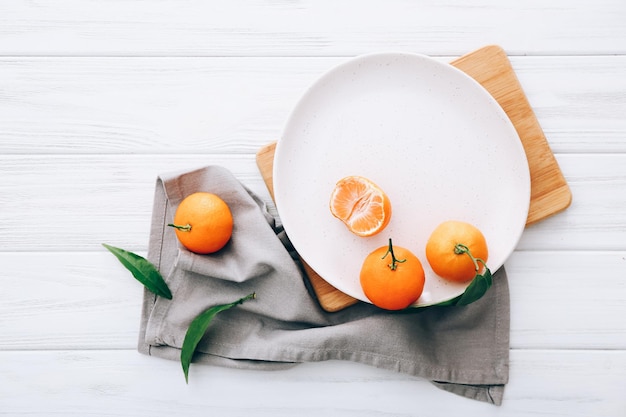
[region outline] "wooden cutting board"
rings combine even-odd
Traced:
[[[528,159],[531,181],[531,198],[527,222],[527,226],[566,209],[571,203],[571,192],[551,149],[504,50],[498,46],[490,45],[465,55],[450,63],[474,78],[496,99],[512,121],[522,142]],[[312,270],[304,261],[303,263],[308,276],[320,304],[326,311],[335,312],[354,304],[359,301],[339,291]],[[263,146],[257,154],[257,165],[273,199],[273,162],[276,142]]]

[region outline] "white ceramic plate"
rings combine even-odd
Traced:
[[[326,73],[308,89],[291,114],[276,147],[273,173],[275,200],[278,212],[289,238],[300,255],[319,275],[339,290],[362,301],[369,302],[360,287],[359,274],[364,257],[377,247],[386,246],[391,237],[395,246],[403,246],[414,252],[421,260],[426,273],[425,289],[416,305],[427,305],[450,299],[462,293],[468,284],[450,284],[432,273],[425,256],[425,244],[432,230],[441,222],[451,219],[466,221],[475,225],[485,234],[490,252],[488,265],[493,272],[500,268],[516,246],[525,226],[530,198],[530,180],[527,159],[519,138],[510,120],[496,101],[480,84],[456,68],[422,55],[403,53],[381,53],[361,56],[350,60]],[[329,210],[330,195],[337,181],[347,175],[361,175],[378,184],[388,195],[392,204],[392,218],[386,229],[376,236],[364,238],[352,234]]]

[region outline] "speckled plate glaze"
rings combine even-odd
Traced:
[[[386,245],[391,237],[395,246],[404,246],[421,258],[426,274],[425,290],[415,305],[423,306],[447,300],[462,293],[467,285],[448,283],[432,273],[425,256],[425,244],[432,230],[442,221],[453,219],[471,222],[484,232],[490,251],[488,265],[493,272],[503,265],[516,246],[525,226],[530,201],[530,179],[526,155],[514,127],[500,106],[482,86],[458,69],[429,57],[411,53],[380,53],[356,57],[330,70],[307,90],[290,115],[277,145],[274,163],[274,193],[277,209],[288,236],[301,257],[324,279],[341,291],[360,300],[368,302],[360,286],[359,273],[364,258],[375,248]],[[363,175],[383,188],[391,200],[393,212],[391,222],[380,234],[367,238],[357,237],[329,212],[329,199],[336,182],[347,175]]]

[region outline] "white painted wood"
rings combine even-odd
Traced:
[[[328,58],[259,58],[49,58],[0,58],[0,154],[43,153],[47,154],[200,153],[254,153],[261,146],[278,138],[291,109],[308,86],[325,71],[348,59],[344,57]],[[511,57],[511,61],[553,149],[557,153],[588,152],[626,152],[626,63],[626,56],[604,56],[600,57]],[[453,56],[438,58],[448,63]]]
[[[2,210],[7,217],[6,222],[0,225],[0,250],[30,250],[38,248],[48,250],[100,250],[100,242],[106,242],[132,250],[147,249],[155,183],[158,175],[164,172],[182,172],[213,164],[227,166],[246,186],[270,202],[270,197],[257,169],[253,156],[209,155],[197,156],[119,156],[115,155],[99,156],[88,155],[54,156],[15,156],[7,157],[0,164],[0,172],[6,175],[6,187],[0,193],[3,197]],[[31,232],[26,235],[12,231],[26,226]]]
[[[102,250],[91,252],[0,252],[0,261],[5,278],[2,300],[0,304],[0,350],[91,349],[133,349],[137,346],[142,291],[141,286],[111,254]],[[626,270],[626,252],[519,251],[514,253],[505,266],[508,274],[511,297],[511,346],[515,349],[626,349],[626,304],[624,300],[624,289],[626,285],[622,271]]]
[[[511,347],[527,349],[626,349],[626,301],[626,251],[609,252],[591,251],[547,251],[516,251],[505,264],[509,280],[511,303]],[[623,380],[626,384],[626,368]]]
[[[626,152],[625,118],[626,110],[626,81],[623,76],[626,71],[626,57],[622,55],[608,57],[529,57],[511,58],[512,65],[554,152],[561,153],[605,153]]]
[[[0,343],[0,350],[91,349],[133,349],[137,347],[143,286],[107,251],[91,252],[18,252],[0,253],[0,264],[5,266],[2,279],[3,297],[0,307],[0,334],[4,335]],[[145,253],[137,252],[144,257]]]
[[[240,56],[260,55],[271,56],[350,55],[393,47],[431,54],[460,54],[488,43],[502,43],[513,54],[609,54],[626,52],[624,41],[626,37],[626,9],[622,0],[557,0],[549,1],[475,0],[470,3],[462,0],[430,1],[335,1],[331,0],[279,1],[240,0],[224,2],[209,2],[201,0],[171,1],[154,1],[138,0],[112,3],[102,0],[58,0],[41,2],[3,2],[0,8],[2,35],[0,39],[0,53],[4,55],[65,55]]]
[[[0,156],[0,194],[3,214],[7,217],[0,224],[0,250],[95,250],[102,241],[112,242],[131,249],[146,249],[155,179],[160,172],[185,171],[211,164],[222,165],[231,170],[236,177],[271,204],[271,200],[259,173],[253,156],[207,154],[203,155],[20,155]],[[526,229],[518,246],[519,250],[626,250],[626,210],[626,154],[560,154],[558,160],[573,193],[573,202],[566,211]],[[17,232],[26,225],[34,232],[25,235]]]
[[[0,361],[0,416],[141,416],[145,415],[372,416],[454,415],[483,416],[626,416],[626,403],[626,167],[626,3],[622,0],[471,0],[369,1],[165,0],[157,1],[50,0],[0,2]],[[99,243],[106,242],[146,254],[154,184],[157,174],[219,163],[232,170],[241,181],[271,203],[255,164],[255,151],[279,137],[283,123],[300,95],[322,72],[352,56],[388,49],[430,54],[445,62],[489,43],[504,47],[572,190],[572,207],[527,229],[507,265],[511,292],[511,373],[501,408],[471,401],[437,389],[426,381],[346,362],[308,363],[286,371],[264,372],[193,366],[187,387],[179,363],[141,356],[136,349],[142,288]]]
[[[66,416],[151,416],[155,415],[294,416],[423,416],[455,415],[461,411],[464,416],[516,416],[543,415],[568,417],[577,416],[622,416],[626,408],[626,398],[623,394],[626,354],[622,351],[574,351],[512,350],[511,355],[511,381],[505,391],[504,406],[500,408],[470,400],[442,391],[423,380],[354,363],[334,361],[299,365],[287,371],[235,370],[192,364],[187,386],[179,362],[147,357],[132,351],[89,351],[40,351],[0,352],[1,413],[12,416],[48,416],[54,414]]]
[[[529,227],[525,231],[518,245],[518,249],[525,250],[533,249],[554,250],[564,249],[571,250],[622,250],[626,248],[626,219],[622,217],[626,206],[626,167],[625,154],[588,154],[561,154],[556,157],[573,194],[571,206],[561,213]]]

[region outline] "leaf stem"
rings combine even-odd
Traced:
[[[235,303],[238,304],[242,304],[246,301],[247,301],[251,299],[256,299],[256,293],[254,292],[240,299]]]
[[[397,266],[397,263],[402,263],[406,262],[406,259],[398,260],[395,256],[393,249],[392,243],[392,239],[390,237],[388,248],[386,252],[381,259],[382,259],[386,258],[388,254],[391,254],[392,260],[392,262],[388,265],[391,270],[396,270]]]
[[[481,268],[480,269],[479,263],[483,265],[486,269],[486,265],[485,261],[480,258],[477,258],[473,256],[470,250],[466,245],[459,243],[457,243],[454,248],[454,253],[459,255],[462,254],[467,254],[470,258],[474,264],[475,270],[477,273],[479,272]]]
[[[191,231],[192,227],[190,224],[182,225],[178,225],[170,223],[168,226],[173,227],[181,231],[187,232]]]

